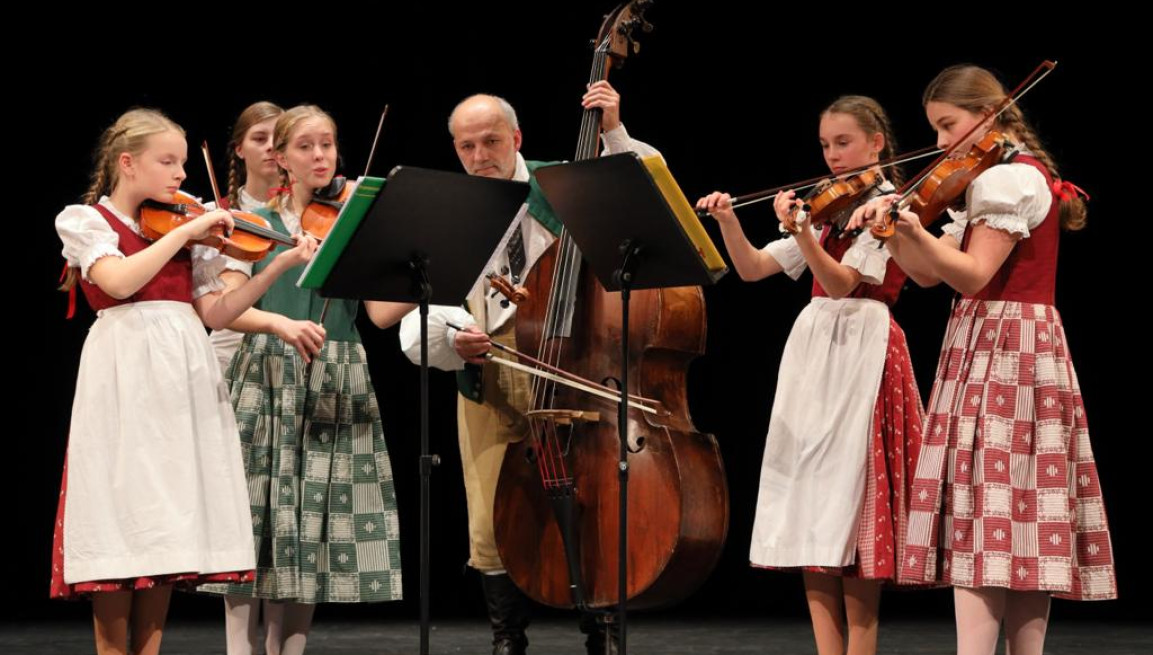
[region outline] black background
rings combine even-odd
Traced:
[[[306,16],[281,7],[275,15],[232,17],[215,26],[159,36],[133,31],[109,15],[80,29],[60,29],[11,54],[6,75],[13,116],[6,119],[10,227],[17,218],[24,234],[3,249],[17,263],[7,273],[16,294],[8,313],[7,349],[18,357],[6,378],[10,423],[4,485],[17,517],[7,523],[3,620],[86,617],[88,605],[47,600],[51,535],[79,352],[93,315],[82,305],[76,320],[64,321],[66,299],[52,290],[62,262],[51,219],[86,190],[92,149],[102,129],[130,106],[159,107],[185,128],[192,146],[207,138],[220,159],[235,115],[253,100],[318,104],[335,116],[348,175],[361,174],[381,107],[392,103],[373,173],[382,176],[396,163],[459,171],[445,123],[453,104],[474,91],[501,94],[517,108],[524,136],[523,153],[530,159],[572,158],[591,55],[587,46],[610,3],[524,3],[463,10],[439,6],[410,13],[387,9],[334,15],[334,6]],[[1139,103],[1115,95],[1109,83],[1127,72],[1118,55],[1086,44],[1094,16],[1063,17],[1060,29],[1041,28],[1037,17],[1007,16],[978,28],[963,16],[930,26],[863,8],[841,15],[830,7],[772,13],[725,0],[689,8],[665,2],[648,13],[657,30],[641,37],[641,52],[610,78],[623,97],[622,116],[632,135],[658,147],[691,200],[717,188],[741,194],[826,172],[816,138],[819,111],[841,93],[871,94],[888,110],[904,151],[934,143],[919,100],[925,84],[946,65],[970,61],[993,69],[1012,87],[1046,57],[1061,64],[1022,104],[1065,176],[1092,193],[1088,229],[1062,238],[1057,297],[1082,387],[1112,529],[1121,597],[1116,603],[1056,603],[1054,617],[1134,618],[1151,610],[1144,588],[1153,580],[1141,560],[1148,430],[1138,422],[1146,389],[1138,372],[1146,366],[1144,232],[1139,197],[1145,114]],[[805,612],[798,575],[749,570],[747,556],[760,464],[780,354],[794,318],[809,299],[811,276],[795,283],[782,276],[749,285],[732,273],[708,290],[708,350],[690,370],[689,396],[696,425],[719,439],[731,490],[731,525],[722,560],[710,580],[691,598],[666,612],[718,616],[801,616]],[[382,410],[400,502],[406,600],[389,605],[322,607],[323,617],[416,617],[418,570],[418,370],[399,353],[395,328],[379,332],[363,320],[361,328]],[[482,605],[475,575],[465,572],[467,537],[451,375],[433,374],[433,448],[444,460],[433,481],[433,616],[481,616]],[[927,398],[951,299],[949,290],[911,288],[905,290],[893,312],[906,331],[921,391]],[[885,617],[950,617],[951,595],[942,591],[886,593]],[[776,224],[766,204],[740,212],[747,233],[758,246],[775,236]],[[181,594],[174,599],[173,616],[218,616],[220,601]],[[194,146],[185,189],[211,194]],[[706,225],[723,249],[715,225]]]

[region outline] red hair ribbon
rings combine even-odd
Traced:
[[[1057,180],[1052,183],[1051,189],[1054,195],[1058,197],[1061,201],[1067,201],[1072,200],[1079,195],[1086,200],[1090,200],[1089,194],[1076,185],[1066,180]]]
[[[76,303],[76,285],[74,285],[68,289],[69,299],[68,310],[66,315],[66,319],[70,319],[74,318]],[[66,280],[70,268],[69,263],[66,260],[59,280],[61,284]]]

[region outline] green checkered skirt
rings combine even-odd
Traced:
[[[296,351],[274,335],[248,334],[233,359],[226,376],[237,421],[245,461],[257,558],[256,580],[246,585],[202,585],[203,591],[309,603],[386,601],[401,599],[401,569],[398,514],[391,465],[363,348],[360,343],[328,341],[309,371]]]

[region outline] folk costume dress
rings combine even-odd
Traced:
[[[87,279],[90,267],[102,257],[126,257],[149,247],[134,220],[118,211],[105,196],[96,206],[69,206],[55,219],[67,262],[80,270],[82,291],[98,315],[84,344],[72,411],[69,441],[55,531],[51,595],[61,599],[101,591],[144,589],[160,584],[194,585],[209,580],[230,581],[250,579],[255,564],[242,459],[232,409],[203,324],[191,304],[193,297],[222,288],[216,268],[194,264],[186,250],[176,254],[150,281],[129,298],[117,301]]]
[[[239,426],[251,505],[251,529],[256,542],[256,581],[250,584],[200,587],[204,591],[306,603],[387,601],[401,599],[401,571],[398,512],[394,483],[377,400],[369,375],[368,363],[355,324],[358,301],[332,299],[323,323],[328,336],[320,353],[307,366],[295,349],[273,334],[246,333],[225,375]],[[295,285],[303,266],[282,274],[255,307],[297,320],[319,321],[325,298]],[[258,210],[280,233],[295,234],[301,231],[300,218],[280,204],[277,211]],[[274,258],[272,254],[251,267],[258,271]],[[227,268],[244,270],[245,264],[231,261]]]
[[[908,486],[920,443],[922,408],[903,332],[889,311],[907,277],[867,231],[854,238],[827,227],[820,235],[821,247],[837,261],[860,272],[861,282],[848,297],[833,300],[814,279],[812,301],[796,319],[783,353],[766,444],[750,553],[750,563],[755,567],[799,568],[870,579],[894,580],[904,538]],[[795,239],[779,239],[765,247],[791,278],[798,279],[807,264]]]
[[[979,176],[967,190],[967,213],[955,213],[946,230],[966,249],[972,227],[979,223],[1020,236],[1009,257],[984,289],[955,303],[946,333],[928,407],[924,444],[913,487],[909,533],[900,577],[913,582],[940,582],[969,588],[1000,587],[1018,591],[1048,591],[1059,597],[1080,600],[1116,598],[1116,582],[1108,525],[1077,377],[1069,354],[1063,323],[1053,303],[1060,224],[1049,171],[1034,157],[1019,155],[1013,163],[997,165]]]

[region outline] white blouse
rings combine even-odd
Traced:
[[[890,255],[889,249],[880,247],[879,243],[869,230],[863,230],[843,256],[841,263],[858,271],[864,283],[876,285],[883,284]],[[795,238],[781,238],[767,244],[763,249],[781,265],[784,273],[794,280],[798,279],[807,267],[807,263]],[[882,192],[889,193],[896,189],[887,181],[880,187]],[[823,232],[819,230],[814,234],[819,242]]]
[[[1026,238],[1030,236],[1030,231],[1040,225],[1048,214],[1053,197],[1043,174],[1033,165],[1022,163],[1009,163],[995,166],[980,174],[968,187],[966,197],[966,211],[948,210],[952,221],[944,226],[943,231],[961,243],[967,224],[984,222],[987,226]]]
[[[55,227],[63,243],[62,254],[70,266],[78,267],[84,279],[90,281],[89,272],[92,265],[99,259],[109,256],[124,258],[125,254],[119,249],[119,236],[108,223],[98,210],[89,205],[69,205],[57,215],[55,222]],[[223,263],[207,255],[217,251],[203,246],[192,246],[193,298],[197,298],[211,292],[222,291],[225,287],[219,276],[223,269]],[[136,234],[142,234],[137,222],[114,207],[107,196],[102,196],[99,203]]]

